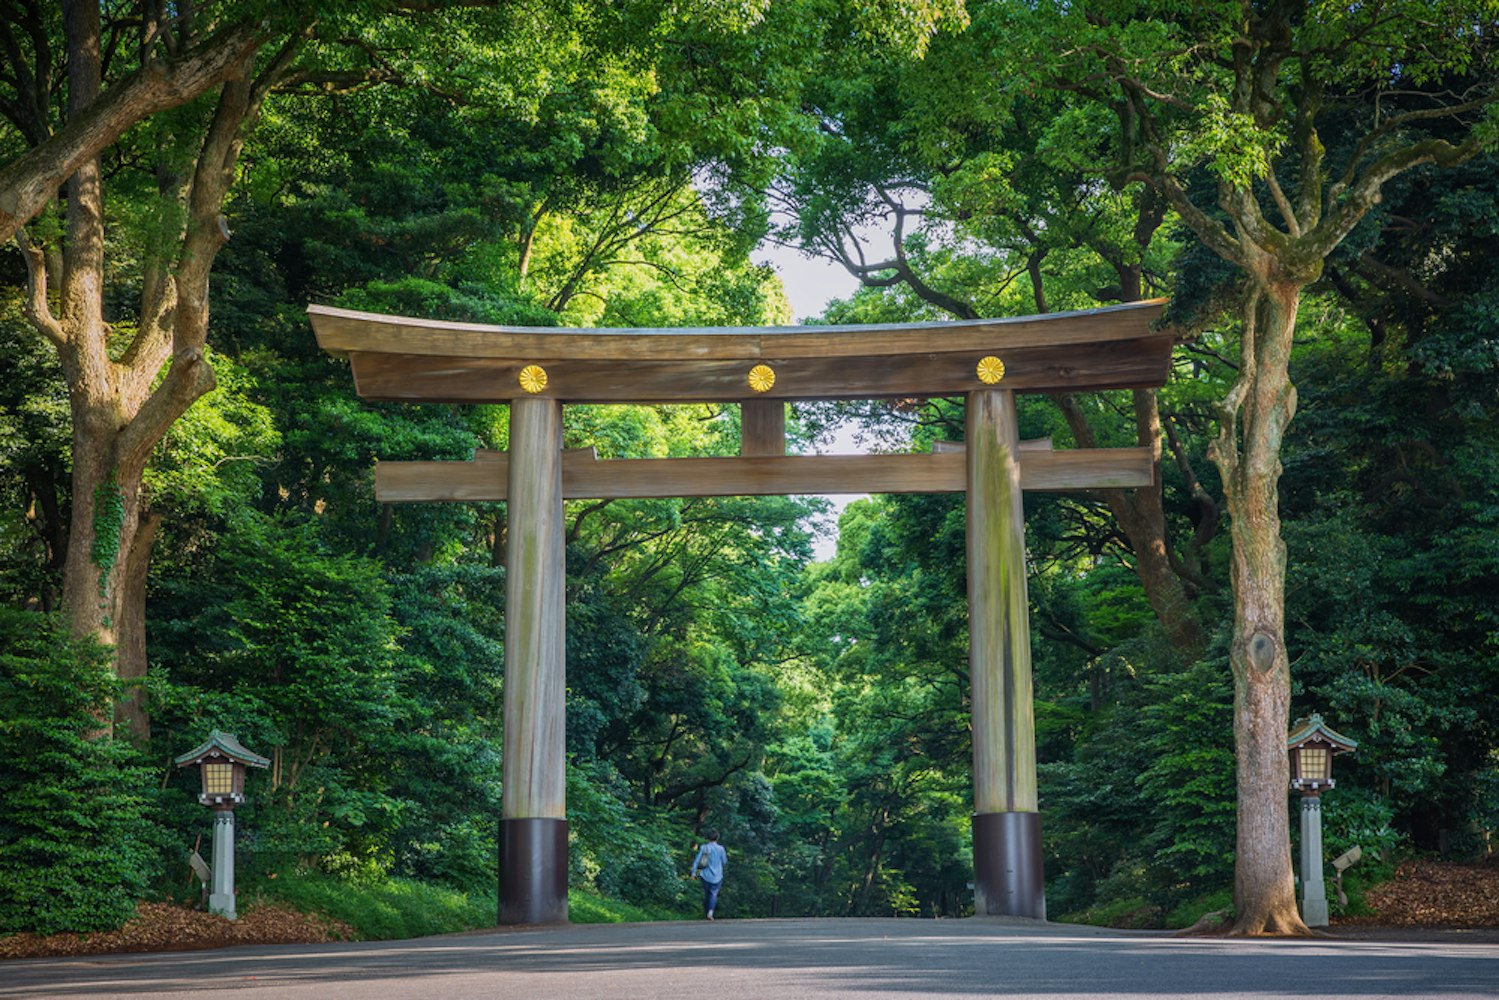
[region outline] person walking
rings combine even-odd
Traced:
[[[706,840],[699,849],[694,861],[691,874],[692,878],[697,879],[701,871],[704,894],[704,904],[706,919],[713,921],[717,900],[722,883],[726,858],[726,851],[718,842],[718,831],[711,828],[705,831]]]

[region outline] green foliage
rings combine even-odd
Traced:
[[[0,933],[111,930],[129,920],[155,872],[156,846],[162,833],[151,821],[152,776],[128,746],[99,731],[118,693],[105,650],[90,642],[68,639],[65,624],[50,616],[0,608],[0,758],[7,762],[0,770],[0,920]]]
[[[1120,895],[1119,892],[1127,889],[1106,889],[1099,894],[1105,901],[1084,911],[1064,915],[1060,918],[1063,923],[1077,923],[1117,928],[1134,929],[1158,927],[1162,919],[1159,907],[1140,896]]]
[[[1328,824],[1346,791],[1364,837],[1382,849],[1407,836],[1421,849],[1434,850],[1473,823],[1486,827],[1495,811],[1492,783],[1492,734],[1499,730],[1485,692],[1499,667],[1492,637],[1499,566],[1483,537],[1494,523],[1494,468],[1488,459],[1499,403],[1480,357],[1492,348],[1493,325],[1472,319],[1463,307],[1486,294],[1482,275],[1492,227],[1459,225],[1448,213],[1491,207],[1487,172],[1465,172],[1440,180],[1438,197],[1424,184],[1397,192],[1396,211],[1427,212],[1457,264],[1422,273],[1454,298],[1452,310],[1439,311],[1386,295],[1377,283],[1360,287],[1353,304],[1373,322],[1357,326],[1328,325],[1297,354],[1298,377],[1309,383],[1286,450],[1286,536],[1291,558],[1288,618],[1297,624],[1299,702],[1361,740],[1358,754],[1339,759],[1339,788],[1329,799]],[[1413,249],[1392,233],[1369,251],[1406,264]],[[1376,328],[1389,338],[1377,348],[1370,338]]]
[[[167,758],[218,726],[273,758],[240,814],[242,875],[257,892],[349,919],[364,937],[398,937],[491,925],[500,785],[505,508],[499,503],[380,507],[373,493],[375,460],[464,459],[508,442],[506,408],[366,403],[355,398],[344,362],[319,353],[302,315],[308,301],[483,324],[666,326],[782,322],[787,307],[771,276],[746,258],[779,207],[782,237],[853,263],[873,285],[828,311],[828,322],[881,322],[1078,308],[1169,290],[1193,334],[1159,403],[1173,455],[1162,467],[1169,556],[1209,634],[1229,622],[1225,544],[1208,517],[1222,490],[1206,457],[1238,332],[1219,317],[1237,279],[1132,173],[1162,140],[1166,171],[1216,221],[1218,181],[1271,202],[1269,178],[1289,188],[1300,152],[1295,100],[1320,94],[1319,142],[1338,171],[1355,155],[1361,123],[1424,108],[1487,77],[1490,7],[1477,4],[1314,5],[1295,17],[1296,69],[1329,86],[1276,90],[1271,109],[1246,109],[1227,85],[1243,4],[863,2],[747,3],[452,6],[432,15],[388,17],[382,4],[329,5],[299,69],[359,75],[366,51],[415,86],[273,94],[247,144],[244,174],[224,211],[236,235],[214,264],[212,361],[219,386],[173,426],[154,453],[144,494],[163,520],[148,584],[152,759]],[[777,497],[568,503],[568,798],[573,920],[663,919],[696,909],[685,867],[702,825],[719,826],[732,861],[725,903],[735,915],[962,915],[972,905],[964,516],[958,497],[900,496],[856,501],[844,514],[838,555],[809,569],[812,501]],[[1316,708],[1362,742],[1326,803],[1327,849],[1365,848],[1348,886],[1380,875],[1379,855],[1471,840],[1498,825],[1499,663],[1498,351],[1499,171],[1482,159],[1452,171],[1403,174],[1329,262],[1304,306],[1294,362],[1300,409],[1281,460],[1295,710]],[[1173,651],[1139,582],[1136,554],[1100,497],[1069,493],[1026,498],[1043,823],[1051,911],[1122,926],[1181,925],[1225,904],[1234,843],[1230,692],[1221,639],[1205,653]],[[0,736],[17,768],[0,773],[0,929],[116,923],[160,866],[146,814],[168,828],[173,857],[209,824],[182,774],[150,797],[126,753],[89,733],[111,697],[90,651],[7,616]],[[55,607],[68,500],[67,383],[21,311],[19,258],[10,251],[0,303],[0,600],[13,607]],[[169,260],[183,210],[159,198],[159,176],[184,170],[208,100],[140,125],[112,153],[109,319],[119,341],[133,328],[147,264]],[[565,441],[611,458],[735,454],[738,413],[699,406],[567,407]],[[792,435],[815,436],[852,414],[883,447],[920,448],[962,436],[962,404],[797,406]],[[1075,401],[1101,447],[1135,443],[1131,395],[1108,392]],[[1121,65],[1142,76],[1135,105],[1111,106],[1047,85],[1076,72],[1101,83]],[[1071,448],[1080,438],[1051,401],[1021,398],[1022,433]],[[100,487],[97,566],[117,557],[120,496]],[[1462,128],[1417,116],[1389,140],[1457,139]],[[901,230],[881,247],[845,238],[899,217]],[[108,818],[75,803],[103,787],[122,804]],[[33,228],[37,240],[61,233],[55,213]],[[68,887],[91,878],[109,905]],[[1157,116],[1159,135],[1118,125]],[[70,752],[30,754],[38,738]]]
[[[100,569],[99,591],[102,597],[105,590],[108,578],[116,563],[121,545],[120,533],[124,522],[124,497],[112,473],[94,489],[94,536],[90,555],[94,565]]]
[[[689,834],[660,810],[629,806],[629,788],[610,764],[590,762],[568,768],[568,786],[570,843],[570,884],[574,890],[635,906],[666,912],[681,901],[686,863],[677,856],[686,853],[687,847],[672,848],[685,842]]]
[[[577,888],[570,888],[568,894],[569,922],[576,924],[590,924],[679,920],[687,918],[683,907],[643,907],[626,903]]]
[[[1232,691],[1226,662],[1206,659],[1181,672],[1169,672],[1147,679],[1137,727],[1149,762],[1136,779],[1153,823],[1144,843],[1153,865],[1174,873],[1180,881],[1201,887],[1231,880],[1235,825]]]
[[[1231,888],[1225,888],[1184,902],[1173,908],[1165,917],[1163,922],[1165,927],[1175,929],[1191,927],[1204,917],[1215,914],[1228,918],[1233,912],[1233,894]]]
[[[1167,660],[1154,662],[1134,652],[1135,679],[1117,681],[1110,687],[1110,705],[1087,716],[1069,757],[1040,765],[1048,868],[1048,901],[1058,912],[1083,914],[1088,922],[1143,918],[1147,907],[1153,925],[1186,900],[1231,883],[1234,841],[1234,770],[1230,710],[1232,691],[1225,662],[1209,660],[1182,668]],[[1114,912],[1119,900],[1133,900],[1136,904]]]
[[[1392,827],[1397,812],[1388,800],[1368,790],[1352,787],[1346,782],[1340,782],[1335,794],[1326,795],[1323,805],[1323,851],[1328,863],[1356,846],[1362,850],[1358,873],[1366,882],[1381,881],[1393,875],[1395,862],[1404,846],[1405,838]]]
[[[205,354],[215,369],[216,388],[196,402],[165,434],[143,481],[151,494],[152,510],[174,520],[198,512],[221,517],[240,505],[252,502],[261,487],[257,467],[271,462],[281,441],[270,410],[252,397],[258,388],[253,372],[233,359],[208,349]]]
[[[59,588],[61,512],[57,505],[71,442],[68,394],[56,356],[20,322],[18,303],[0,295],[0,371],[6,374],[0,381],[0,567],[0,600],[11,606],[47,606]]]
[[[400,723],[400,708],[394,676],[395,626],[389,615],[389,590],[375,565],[358,557],[326,551],[312,526],[246,515],[184,598],[193,614],[173,624],[194,636],[190,655],[163,656],[161,665],[174,680],[157,701],[157,719],[189,740],[214,728],[236,732],[245,742],[276,761],[270,789],[258,789],[242,820],[258,833],[247,847],[247,869],[285,867],[297,858],[347,851],[366,854],[359,831],[388,824],[399,810],[386,788],[388,775],[366,749],[369,738]]]
[[[302,911],[319,913],[350,925],[361,940],[397,940],[493,927],[498,910],[496,893],[478,889],[465,892],[402,878],[349,879],[307,872],[290,872],[279,878],[254,882],[241,890],[251,909],[260,901],[284,903]]]

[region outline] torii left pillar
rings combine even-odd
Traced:
[[[508,506],[503,731],[503,778],[500,847],[499,923],[504,924],[567,923],[568,832],[565,809],[565,564],[561,468],[563,411],[558,400],[524,397],[511,402],[507,502]]]
[[[968,586],[974,799],[972,826],[975,879],[975,914],[1046,919],[1037,781],[1018,426],[1014,393],[992,389],[968,393],[966,409]]]

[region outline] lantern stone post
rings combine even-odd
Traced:
[[[202,790],[199,797],[201,803],[214,809],[213,843],[209,911],[231,920],[236,919],[234,876],[234,807],[244,802],[244,775],[246,766],[265,768],[271,762],[240,745],[235,736],[215,730],[205,743],[174,760],[178,767],[199,765],[201,769]]]
[[[1331,771],[1333,755],[1355,750],[1358,744],[1327,727],[1320,715],[1315,713],[1294,723],[1287,744],[1290,760],[1291,786],[1302,793],[1301,838],[1302,918],[1307,927],[1325,927],[1330,923],[1323,869],[1321,810],[1321,791],[1335,786]]]

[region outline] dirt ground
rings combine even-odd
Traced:
[[[1415,860],[1401,862],[1392,881],[1369,890],[1364,898],[1375,911],[1373,916],[1334,919],[1334,926],[1410,928],[1499,928],[1499,862],[1470,865]]]
[[[235,945],[313,943],[354,939],[353,929],[339,922],[277,906],[262,906],[241,914],[236,921],[173,904],[141,903],[136,916],[118,931],[83,934],[65,933],[46,936],[24,933],[0,938],[0,958],[48,957],[106,953],[193,950]]]
[[[117,932],[40,936],[25,933],[0,938],[0,959],[106,953],[204,949],[233,945],[311,943],[354,939],[353,929],[336,921],[275,906],[252,909],[233,921],[176,905],[142,902],[136,917]],[[1387,934],[1399,938],[1436,930],[1471,932],[1476,939],[1499,941],[1499,863],[1465,865],[1428,861],[1401,862],[1394,880],[1370,891],[1366,897],[1376,912],[1373,916],[1335,919],[1330,930],[1336,935],[1364,938]]]

